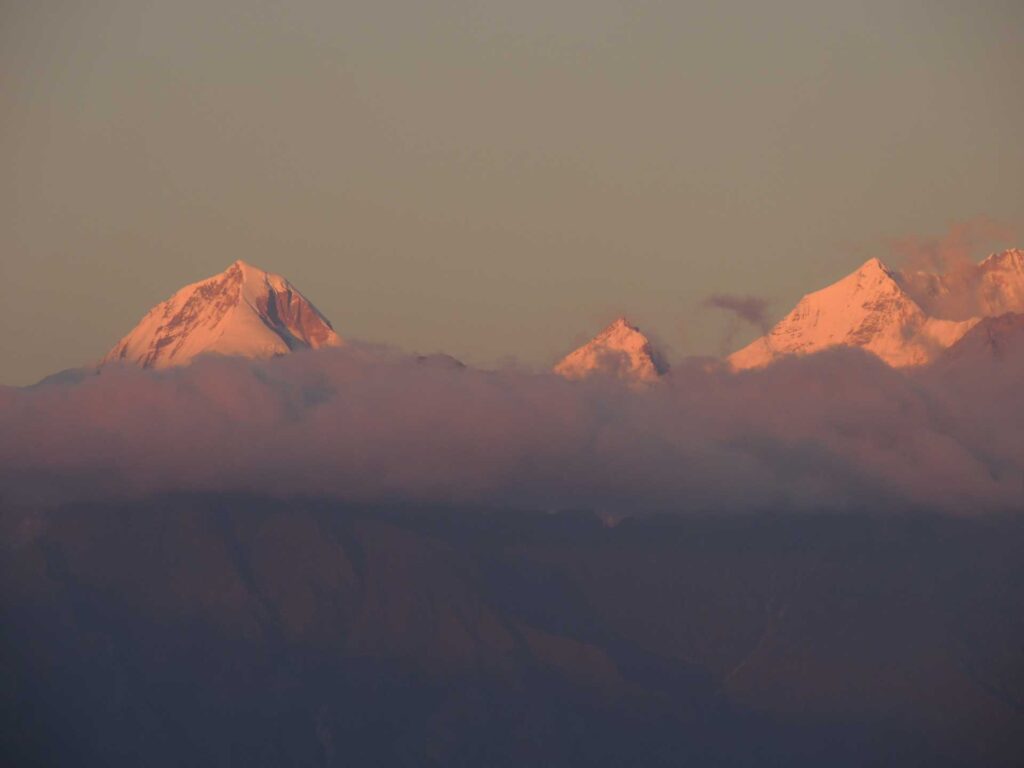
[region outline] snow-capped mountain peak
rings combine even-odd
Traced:
[[[163,368],[188,364],[199,354],[214,354],[255,358],[267,358],[298,349],[340,346],[344,343],[334,331],[329,321],[296,289],[283,277],[237,260],[222,273],[184,287],[149,311],[139,324],[108,353],[101,363],[124,361],[148,368]]]
[[[668,367],[645,335],[623,317],[619,317],[590,341],[569,354],[555,366],[554,371],[565,378],[575,380],[585,378],[595,374],[609,375],[625,380],[639,382],[652,382],[668,371]]]
[[[962,336],[977,321],[973,319],[960,322],[929,317],[901,285],[900,275],[874,257],[846,277],[823,289],[804,296],[793,310],[765,335],[729,357],[729,363],[735,370],[765,366],[780,356],[811,354],[831,347],[844,346],[861,348],[895,367],[919,365],[931,361],[939,350],[946,348]]]

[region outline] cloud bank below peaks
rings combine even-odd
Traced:
[[[112,499],[178,491],[224,491],[289,496],[324,496],[355,503],[479,504],[551,509],[583,508],[615,514],[757,510],[934,510],[964,514],[1020,508],[1024,487],[1024,354],[959,365],[902,374],[859,351],[841,350],[782,361],[763,370],[738,373],[684,365],[652,387],[639,391],[608,379],[568,382],[552,374],[477,370],[352,348],[299,353],[267,361],[203,358],[190,367],[157,372],[111,366],[80,382],[29,389],[0,388],[0,499],[7,503],[55,503],[75,499]]]

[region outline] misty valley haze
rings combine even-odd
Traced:
[[[493,503],[551,508],[590,508],[608,511],[768,508],[781,506],[794,509],[933,508],[966,514],[1018,507],[1024,478],[1024,414],[1019,406],[1024,376],[1024,356],[990,356],[907,376],[855,350],[838,350],[741,374],[680,368],[656,388],[640,391],[606,380],[568,382],[549,374],[480,371],[353,348],[300,353],[266,361],[206,358],[188,367],[156,372],[109,366],[75,384],[0,392],[0,465],[8,502],[123,497],[172,490],[249,491],[279,496],[325,494],[348,500]]]

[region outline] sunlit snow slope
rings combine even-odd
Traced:
[[[631,381],[648,382],[656,380],[669,369],[661,360],[648,338],[637,328],[629,324],[625,318],[620,317],[589,342],[569,354],[554,367],[555,372],[568,379],[581,379],[596,374],[604,374]]]
[[[287,353],[296,349],[341,346],[344,342],[334,331],[329,321],[297,290],[283,277],[254,267],[242,261],[236,261],[221,274],[187,286],[149,311],[139,324],[108,353],[102,362],[126,361],[149,369],[185,365],[201,354],[265,358]]]
[[[805,296],[770,332],[729,357],[729,362],[735,370],[761,367],[782,356],[808,354],[838,346],[856,347],[871,353],[896,368],[930,363],[985,317],[1024,310],[1024,251],[1011,250],[992,255],[979,264],[966,264],[942,274],[894,271],[877,259],[870,259],[852,274],[823,289]]]

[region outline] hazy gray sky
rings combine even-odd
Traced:
[[[1024,242],[1024,2],[614,2],[603,0],[304,1],[0,0],[0,383],[19,384],[98,358],[153,305],[184,284],[214,274],[238,257],[285,275],[329,317],[343,336],[385,342],[420,353],[443,350],[479,366],[514,358],[531,366],[547,365],[621,311],[666,344],[672,355],[719,352],[728,319],[703,305],[708,294],[730,292],[765,297],[778,317],[803,293],[836,279],[899,236],[942,234],[950,224],[987,215],[1013,231],[993,247]]]

